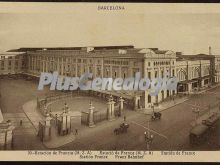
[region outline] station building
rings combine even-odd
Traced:
[[[14,50],[11,50],[7,53],[16,52],[20,52],[17,55],[1,58],[1,64],[3,60],[4,65],[0,65],[0,74],[10,74],[23,73],[32,77],[39,78],[41,72],[51,72],[58,71],[59,75],[75,77],[79,77],[86,72],[93,73],[94,77],[108,78],[110,77],[114,79],[119,77],[124,78],[135,77],[135,72],[140,72],[142,76],[150,79],[157,78],[164,78],[165,74],[168,73],[170,77],[177,77],[179,81],[177,90],[170,91],[168,90],[163,90],[156,96],[150,96],[148,91],[138,92],[120,91],[125,95],[133,97],[135,109],[142,108],[148,108],[153,104],[157,104],[178,93],[190,93],[196,90],[210,86],[214,83],[218,83],[220,79],[220,56],[208,55],[203,54],[197,55],[183,55],[180,53],[169,50],[161,50],[157,48],[134,48],[134,46],[129,45],[127,46],[110,46],[90,47],[46,48],[22,48]],[[1,57],[5,55],[2,53]]]
[[[0,53],[0,75],[16,74],[23,73],[23,72],[25,69],[25,65],[26,61],[25,60],[26,56],[23,53],[19,52],[6,52],[4,53]]]

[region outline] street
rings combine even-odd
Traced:
[[[197,104],[201,107],[205,107],[218,101],[217,97],[220,97],[220,87],[215,88],[198,96],[191,96],[189,100],[165,110],[161,112],[162,116],[161,120],[150,121],[150,129],[151,129],[167,137],[167,139],[154,133],[154,139],[149,149],[154,150],[220,150],[220,122],[218,121],[213,129],[207,142],[201,145],[195,147],[189,146],[189,132],[191,128],[191,124],[195,118],[191,105]],[[126,122],[130,125],[127,133],[116,135],[112,132],[123,122],[123,116],[113,121],[105,121],[97,124],[95,128],[82,127],[82,130],[80,129],[75,141],[60,148],[62,150],[146,150],[147,146],[144,137],[144,133],[146,129],[134,123],[137,123],[147,128],[148,124],[149,116],[137,111],[125,110]],[[37,91],[37,84],[31,81],[19,80],[0,80],[0,87],[1,99],[0,104],[3,115],[6,119],[10,119],[16,127],[14,141],[15,142],[14,149],[18,150],[27,149],[46,149],[37,137],[35,129],[28,118],[25,115],[21,107],[27,101],[34,99],[38,96],[42,96],[51,92],[47,90],[43,91]],[[20,126],[20,120],[24,121]]]

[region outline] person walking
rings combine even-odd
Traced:
[[[124,122],[126,122],[126,116],[124,116]]]
[[[78,129],[75,129],[75,135],[78,135]]]

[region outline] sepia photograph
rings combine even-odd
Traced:
[[[138,160],[145,161],[144,155],[150,156],[155,152],[159,151],[161,156],[195,156],[199,151],[216,152],[216,157],[212,160],[219,161],[220,141],[220,17],[220,4],[136,4],[114,3],[0,3],[0,146],[1,154],[5,151],[28,151],[27,155],[50,155],[52,150],[60,155],[75,154],[82,152],[79,159],[106,160],[113,154],[116,161],[125,160]],[[94,155],[89,151],[96,151],[100,154]],[[118,155],[116,151],[121,151]],[[206,155],[208,159],[212,159]]]

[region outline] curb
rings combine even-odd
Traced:
[[[178,105],[179,104],[183,103],[188,100],[190,99],[188,98],[187,98],[182,101],[178,103],[172,105],[168,107],[161,109],[155,109],[155,111],[160,112],[167,110],[170,108],[171,108]],[[146,115],[151,115],[148,113],[140,112]],[[145,109],[151,112],[153,110],[151,109]]]

